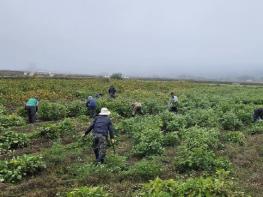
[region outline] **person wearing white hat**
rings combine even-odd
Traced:
[[[111,142],[113,145],[115,142],[114,138],[112,122],[109,116],[112,113],[106,108],[102,108],[100,113],[99,114],[94,120],[93,122],[86,131],[84,135],[85,136],[93,130],[93,148],[95,155],[96,159],[96,163],[103,163],[106,155],[107,141],[108,135],[110,136]]]

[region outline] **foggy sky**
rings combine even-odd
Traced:
[[[263,0],[257,0],[128,0],[0,0],[0,69],[20,69],[49,71],[67,73],[97,74],[119,72],[132,75],[162,75],[171,76],[183,74],[214,75],[229,73],[245,73],[263,68]]]

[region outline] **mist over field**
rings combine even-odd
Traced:
[[[121,72],[127,75],[136,76],[158,76],[163,77],[196,76],[212,78],[234,77],[247,75],[251,77],[261,78],[263,74],[263,59],[262,55],[263,49],[263,15],[262,10],[263,2],[259,0],[249,1],[242,0],[220,1],[201,0],[177,1],[172,0],[160,1],[146,0],[142,1],[136,0],[97,1],[83,0],[67,1],[59,0],[55,1],[49,0],[42,1],[26,0],[21,1],[9,0],[2,0],[0,4],[0,69],[36,71],[46,71],[64,73],[87,74],[110,74],[116,72]]]

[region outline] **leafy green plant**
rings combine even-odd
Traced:
[[[236,114],[230,111],[222,115],[222,116],[219,120],[221,127],[225,130],[236,130],[240,129],[243,125],[243,124],[241,120],[240,121]]]
[[[152,179],[160,175],[161,173],[161,167],[160,163],[155,160],[148,160],[144,159],[136,163],[132,166],[130,168],[126,173],[126,176],[132,177],[133,179],[148,180]]]
[[[74,191],[68,192],[66,196],[69,197],[83,197],[87,196],[88,197],[108,197],[110,196],[109,193],[105,192],[103,188],[99,187],[79,187],[81,188],[76,188],[72,190]]]
[[[4,127],[5,128],[11,127],[14,126],[21,126],[25,124],[25,122],[23,118],[15,115],[0,115],[0,126]]]
[[[185,172],[194,170],[199,171],[213,171],[217,169],[222,169],[228,170],[230,169],[230,165],[228,161],[220,158],[217,158],[214,152],[205,148],[206,147],[196,147],[189,149],[187,146],[183,145],[178,149],[178,152],[174,163],[177,171],[184,173],[182,172]]]
[[[0,140],[0,151],[1,149],[8,150],[20,148],[27,146],[29,141],[28,137],[24,134],[18,133],[11,131],[8,131],[1,133]]]
[[[244,134],[242,132],[238,131],[231,131],[233,132],[229,132],[224,135],[224,140],[228,142],[237,143],[240,145],[244,145],[246,140],[246,138]]]
[[[174,179],[166,180],[162,180],[158,178],[144,185],[138,196],[143,197],[163,197],[184,196],[188,196],[192,197],[197,196],[208,197],[213,196],[224,197],[229,196],[236,197],[245,196],[244,192],[236,191],[235,186],[233,181],[229,179],[229,172],[223,171],[225,170],[217,171],[217,176],[213,177],[204,177],[190,178],[186,180],[172,180]]]
[[[60,137],[61,135],[68,134],[73,134],[74,130],[73,125],[70,121],[69,119],[65,119],[65,120],[58,124],[50,124],[42,127],[38,129],[39,136],[49,139],[56,139]]]
[[[6,110],[4,106],[1,104],[0,105],[0,115],[6,114]]]
[[[165,133],[163,139],[163,145],[166,146],[174,146],[178,144],[179,144],[180,140],[179,136],[177,132],[167,132],[169,133]]]
[[[139,133],[136,133],[134,136],[134,142],[133,153],[137,155],[142,156],[157,155],[163,153],[164,149],[162,145],[163,143],[163,135],[159,129],[146,129],[148,130],[143,130]]]
[[[59,120],[64,118],[65,116],[66,118],[67,111],[65,106],[61,104],[58,103],[42,102],[38,112],[41,120],[48,121],[55,120]]]
[[[23,177],[35,174],[39,172],[46,167],[44,161],[43,163],[42,157],[38,156],[24,155],[23,156],[19,156],[12,159],[8,161],[7,160],[3,161],[0,161],[0,182],[9,182],[14,183],[20,181]]]
[[[145,101],[142,107],[143,111],[145,112],[143,113],[152,114],[157,114],[161,112],[165,109],[164,105],[161,104],[155,100],[149,100],[151,99],[147,100],[146,103]]]
[[[197,126],[209,128],[217,127],[218,125],[218,120],[217,113],[213,110],[215,109],[208,108],[210,109],[194,109],[187,111],[186,116],[185,114],[185,119],[187,123],[187,127]]]
[[[70,117],[74,117],[78,116],[83,115],[86,113],[85,103],[78,100],[74,101],[68,104],[67,107],[67,116]]]
[[[114,173],[118,173],[124,171],[128,169],[127,162],[127,158],[123,156],[117,155],[109,155],[108,157],[107,155],[105,162],[105,166],[110,169]]]
[[[250,128],[249,128],[247,132],[252,135],[257,134],[262,134],[263,132],[263,121],[261,121],[254,123],[254,125]]]

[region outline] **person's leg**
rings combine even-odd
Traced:
[[[255,110],[253,116],[253,121],[256,122],[258,120],[259,116],[258,110]]]
[[[28,119],[29,123],[33,123],[32,116],[32,108],[28,106],[27,109]]]
[[[92,145],[96,160],[96,162],[99,162],[99,140],[95,135],[93,138],[93,145]]]
[[[100,136],[99,139],[99,162],[104,163],[104,161],[106,154],[107,143],[106,138],[105,136]]]
[[[31,112],[32,122],[33,124],[36,120],[36,107],[31,107]]]
[[[92,108],[94,109],[91,109],[91,118],[94,118],[96,115],[96,108]]]

